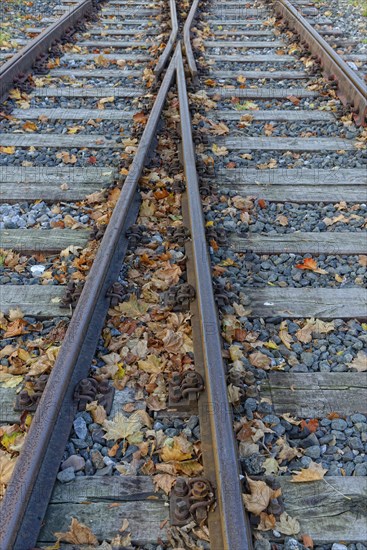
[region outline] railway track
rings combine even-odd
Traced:
[[[1,74],[3,95],[17,76],[17,85],[3,103],[1,143],[2,205],[2,284],[1,419],[1,550],[49,547],[55,543],[66,549],[87,544],[102,547],[248,549],[330,547],[362,550],[365,541],[366,415],[365,401],[366,371],[365,129],[366,93],[355,74],[325,47],[319,36],[283,1],[242,6],[236,2],[183,5],[163,5],[113,0],[103,3],[91,22],[85,23],[55,46],[55,33],[65,31],[55,19],[48,43],[41,32],[29,49],[54,47],[27,76],[35,55],[19,66],[15,58]],[[79,5],[67,1],[58,11],[63,22]],[[297,3],[306,16],[309,6]]]

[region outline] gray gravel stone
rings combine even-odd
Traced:
[[[75,478],[75,473],[74,468],[70,467],[64,470],[63,470],[57,474],[57,479],[62,483],[66,483],[74,480]]]
[[[309,447],[305,450],[305,455],[315,460],[319,458],[320,458],[321,452],[321,450],[319,446],[318,445],[314,445]]]
[[[61,465],[61,469],[64,470],[70,468],[74,468],[72,469],[76,472],[83,469],[85,464],[85,462],[84,458],[78,455],[71,455],[69,458],[64,461]]]

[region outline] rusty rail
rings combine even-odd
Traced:
[[[0,549],[24,550],[35,546],[38,534],[47,506],[70,431],[76,407],[73,398],[74,388],[79,381],[87,376],[109,305],[106,293],[110,286],[117,279],[128,242],[125,234],[128,227],[135,221],[138,211],[137,185],[156,134],[156,130],[168,91],[174,78],[176,56],[174,56],[167,70],[124,184],[123,191],[116,205],[67,331],[63,344],[34,417],[0,509]]]
[[[177,63],[177,84],[179,100],[183,158],[191,231],[193,255],[193,266],[196,282],[196,294],[199,312],[201,351],[203,357],[207,398],[210,408],[208,412],[214,457],[213,469],[215,473],[217,502],[219,507],[222,540],[211,540],[211,549],[216,550],[246,550],[252,547],[251,532],[242,501],[238,463],[232,423],[232,415],[227,396],[227,388],[225,376],[225,368],[222,357],[222,345],[217,311],[213,291],[210,258],[206,242],[205,225],[200,194],[191,124],[191,120],[181,48],[179,43],[176,49]]]
[[[191,42],[191,27],[194,20],[199,3],[200,0],[194,0],[191,6],[190,11],[186,20],[184,27],[183,35],[184,39],[184,46],[187,62],[192,79],[196,79],[198,74],[196,62],[193,54]]]
[[[335,81],[337,85],[336,91],[343,104],[352,108],[356,124],[365,126],[367,123],[367,87],[354,71],[347,64],[320,35],[288,0],[276,0],[274,8],[279,17],[284,18],[290,27],[300,36],[302,44],[306,45],[319,62],[325,76],[331,81]]]
[[[177,38],[178,30],[177,12],[175,0],[170,0],[171,29],[170,37],[163,52],[159,58],[156,66],[154,72],[156,78],[160,75],[165,67],[170,56]]]
[[[4,99],[10,88],[14,86],[14,81],[21,73],[25,74],[30,71],[39,56],[46,53],[53,44],[62,37],[65,32],[71,29],[85,17],[91,14],[93,9],[98,5],[98,0],[80,0],[82,1],[73,7],[57,21],[49,26],[40,33],[37,37],[32,40],[0,67],[0,101]]]

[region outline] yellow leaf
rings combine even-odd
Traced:
[[[10,155],[15,153],[15,148],[14,146],[10,146],[4,147],[6,146],[0,146],[0,153],[8,154]]]
[[[139,369],[150,374],[157,374],[163,371],[165,364],[165,360],[162,364],[162,361],[157,356],[153,355],[149,355],[145,360],[138,361],[138,365]]]
[[[269,349],[274,349],[274,350],[278,349],[278,345],[274,342],[271,339],[270,341],[265,343],[264,346],[268,348]]]
[[[306,482],[317,481],[323,479],[327,469],[324,469],[321,464],[316,463],[312,461],[307,469],[301,469],[299,472],[292,476],[292,482]]]
[[[14,388],[16,387],[22,382],[24,377],[20,375],[16,376],[8,373],[0,373],[0,383],[2,387],[9,388]]]
[[[165,441],[164,445],[160,453],[161,459],[165,462],[176,461],[181,462],[192,458],[193,447],[191,443],[186,440],[183,436],[175,436],[173,439],[169,438]]]

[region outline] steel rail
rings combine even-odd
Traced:
[[[14,86],[14,80],[22,73],[27,73],[35,62],[38,56],[47,52],[50,47],[69,29],[79,23],[81,19],[90,14],[97,3],[93,0],[81,0],[81,2],[71,9],[56,22],[50,25],[40,33],[37,37],[32,40],[0,67],[0,101],[3,100],[10,88]]]
[[[274,7],[278,15],[286,20],[289,25],[300,37],[303,44],[307,45],[312,54],[317,58],[322,68],[324,75],[331,81],[335,81],[338,87],[336,91],[343,104],[350,106],[353,112],[356,123],[365,126],[367,123],[367,88],[364,83],[342,58],[321,36],[288,0],[276,0]]]
[[[184,27],[183,35],[184,39],[184,46],[187,62],[191,76],[193,80],[197,78],[198,71],[195,59],[193,54],[191,42],[191,27],[196,14],[197,9],[199,4],[199,0],[194,0],[191,6],[190,11],[186,20]]]
[[[117,278],[127,246],[126,229],[132,223],[131,214],[137,194],[137,185],[156,135],[156,131],[167,95],[175,74],[176,55],[174,55],[168,68],[158,93],[118,201],[106,230],[72,318],[58,356],[35,414],[0,509],[0,549],[23,550],[35,546],[37,538],[69,434],[74,416],[73,395],[75,384],[88,375],[89,368],[109,305],[106,291]],[[53,436],[53,446],[48,445]],[[61,432],[54,428],[59,425]]]
[[[170,0],[171,29],[170,37],[167,43],[163,52],[159,58],[156,66],[154,72],[156,79],[161,73],[164,69],[170,56],[177,38],[178,30],[178,25],[176,4],[176,0]]]
[[[216,482],[216,493],[221,521],[222,540],[211,541],[211,549],[216,550],[244,550],[252,548],[250,526],[244,511],[241,493],[238,460],[233,430],[231,409],[227,397],[227,387],[225,377],[225,368],[222,357],[222,345],[217,310],[213,293],[211,267],[205,232],[205,225],[201,201],[192,133],[191,120],[181,48],[179,42],[176,49],[177,63],[177,84],[179,100],[182,148],[191,231],[194,270],[196,281],[196,295],[198,303],[201,343],[205,374],[205,384],[208,401],[211,406],[209,416],[214,454]]]

